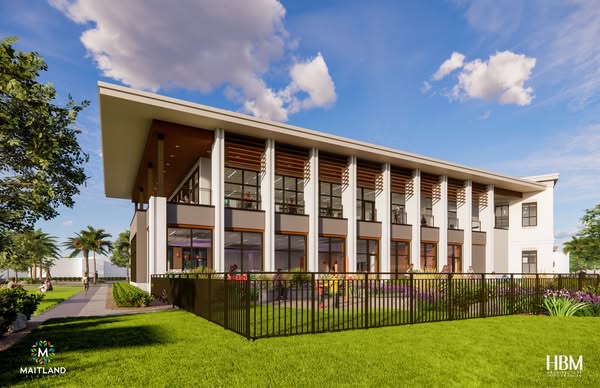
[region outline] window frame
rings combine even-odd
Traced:
[[[356,256],[356,272],[362,272],[371,273],[370,269],[371,267],[371,260],[374,255],[375,262],[375,269],[373,273],[379,273],[379,259],[380,253],[379,240],[373,239],[357,239]],[[362,255],[366,256],[367,271],[358,269],[359,262],[358,255]],[[366,241],[366,252],[359,252],[358,241]],[[371,254],[371,247],[375,246],[375,254]]]
[[[375,197],[375,190],[370,188],[362,187],[356,187],[357,193],[357,220],[371,222],[377,222],[377,215],[375,199],[369,200],[364,199],[366,189],[372,191]],[[367,205],[371,205],[371,217],[366,217],[367,213]]]
[[[528,202],[522,204],[522,227],[533,227],[537,226],[537,213],[538,215],[537,208],[537,202]],[[535,211],[533,215],[530,213],[533,208]],[[527,208],[527,216],[524,214]]]
[[[240,197],[235,197],[227,196],[227,192],[225,189],[223,195],[224,197],[224,208],[233,208],[247,210],[261,210],[261,197],[260,172],[256,171],[230,167],[225,167],[224,174],[224,186],[226,189],[227,185],[235,185],[240,187]],[[228,178],[228,170],[235,170],[242,173],[241,183],[236,182]],[[256,174],[256,184],[252,184],[246,183],[246,174],[248,173]],[[250,199],[245,199],[245,193],[255,191],[256,193],[256,198]],[[239,206],[232,206],[231,200],[238,202]],[[247,188],[252,188],[252,191],[248,190]]]
[[[447,265],[450,265],[450,271],[454,273],[458,273],[462,272],[463,252],[463,245],[459,244],[448,244],[448,250],[447,254],[448,256],[448,260]],[[459,252],[458,256],[455,254],[457,249],[458,247]],[[452,250],[452,255],[450,254]],[[458,268],[456,268],[458,263]]]
[[[396,274],[401,273],[405,273],[410,268],[410,264],[411,259],[410,254],[410,250],[411,246],[410,241],[405,241],[391,240],[390,247],[390,260],[391,272]],[[406,264],[405,271],[400,272],[399,270],[400,266],[399,265],[401,256],[406,258]],[[400,255],[398,247],[399,244],[405,244],[406,248],[406,255]],[[395,271],[391,269],[395,267]]]
[[[495,228],[500,229],[508,229],[510,220],[509,205],[507,204],[500,204],[495,206],[494,210],[495,224]],[[502,216],[503,210],[504,209],[506,209],[506,216]],[[496,215],[498,210],[500,210],[500,216]]]
[[[261,272],[264,267],[264,233],[257,231],[247,231],[229,230],[225,230],[223,235],[224,249],[224,253],[223,262],[225,265],[225,260],[227,256],[227,250],[237,250],[237,248],[228,248],[224,245],[227,240],[227,233],[240,233],[239,248],[239,255],[238,262],[234,263],[238,266],[238,270],[241,272]],[[244,268],[244,234],[256,234],[260,236],[260,265],[257,270],[253,269],[248,269]],[[245,249],[248,251],[250,250],[255,251],[255,249]],[[225,271],[229,271],[229,269],[225,267]]]
[[[537,273],[537,266],[538,262],[537,257],[537,250],[523,250],[521,255],[522,259],[522,273]],[[532,257],[533,257],[535,261],[536,262],[532,263],[528,260]],[[534,271],[531,271],[531,266],[533,265],[534,267]],[[525,258],[527,258],[528,263],[524,263]],[[525,271],[525,266],[527,266],[527,271]]]
[[[298,252],[292,250],[291,247],[292,241],[292,237],[302,237],[304,241],[303,247],[304,247],[303,255],[304,259],[304,268],[300,267],[302,271],[306,271],[307,263],[306,257],[307,245],[307,235],[295,234],[275,233],[275,238],[278,236],[285,236],[287,239],[287,249],[278,249],[276,245],[274,249],[275,255],[274,261],[276,261],[277,252],[287,252],[287,269],[280,268],[287,272],[293,269],[298,267],[292,267],[291,264],[292,256],[292,252]],[[278,270],[280,269],[276,264],[274,269]]]
[[[434,270],[434,272],[438,272],[438,244],[434,242],[421,242],[420,249],[421,249],[420,256],[421,271],[429,271]],[[427,268],[427,258],[431,256],[426,255],[427,249],[425,247],[429,245],[433,246],[433,254],[432,258],[433,262],[433,266],[431,268]]]
[[[278,178],[282,178],[282,188],[278,188],[275,186],[274,190],[276,211],[289,214],[299,214],[301,215],[305,213],[304,196],[304,178],[295,177],[286,175],[276,174],[275,177],[275,182]],[[294,189],[292,190],[286,188],[286,180],[294,180]],[[277,192],[281,192],[282,202],[277,201],[278,196]],[[298,189],[299,181],[302,181],[302,190]],[[293,204],[288,203],[290,198],[293,198],[294,202]],[[298,194],[302,194],[302,199],[298,201]],[[288,193],[293,193],[292,195],[288,195]]]
[[[201,267],[208,268],[213,268],[208,264],[212,262],[214,247],[214,233],[213,229],[205,228],[198,228],[182,227],[173,225],[171,226],[167,226],[167,248],[166,257],[167,271],[178,270],[184,271],[191,270]],[[174,252],[170,252],[170,248],[175,248],[176,246],[169,245],[169,230],[173,230],[171,229],[184,230],[189,233],[189,245],[182,248],[181,268],[174,268]],[[207,249],[206,266],[197,265],[196,261],[200,259],[193,260],[194,249],[202,249],[200,248],[195,248],[193,244],[194,238],[194,231],[199,231],[208,232],[210,235],[210,248]],[[190,262],[194,262],[193,266],[189,268],[185,268],[185,264],[183,254],[184,249],[189,250]]]
[[[321,217],[343,218],[342,191],[342,186],[341,184],[324,181],[319,181],[319,208]],[[339,186],[340,196],[334,195],[333,185]],[[328,198],[330,206],[328,207],[323,207],[323,198]],[[328,185],[329,189],[329,193],[327,194],[323,193],[323,184]],[[335,198],[339,198],[339,208],[333,206],[334,201],[332,200]],[[339,216],[334,216],[337,214]]]
[[[338,262],[338,272],[346,272],[346,262],[345,258],[346,246],[346,238],[342,237],[320,236],[319,237],[318,257],[319,263],[319,273],[324,271],[320,271],[321,261],[321,253],[327,253],[328,257],[328,262],[329,272],[333,272],[334,264],[332,261],[332,240],[335,239],[341,240],[341,250],[342,250],[340,258],[341,262],[341,266],[340,266]],[[321,249],[321,239],[328,239],[328,251],[322,251]],[[333,252],[336,253],[341,253],[339,252]],[[340,267],[341,267],[341,271],[340,271]]]

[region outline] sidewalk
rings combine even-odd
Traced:
[[[100,284],[96,285],[91,285],[87,295],[83,295],[83,291],[60,303],[51,309],[38,316],[32,317],[30,321],[40,323],[53,318],[74,317],[94,316],[117,315],[123,314],[124,312],[106,309],[106,299],[108,288],[112,285],[108,284]]]

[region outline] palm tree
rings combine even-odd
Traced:
[[[69,238],[65,245],[68,248],[73,250],[70,257],[74,257],[81,253],[82,253],[85,259],[86,266],[85,267],[89,277],[90,273],[89,269],[89,253],[93,252],[93,269],[94,283],[97,279],[95,275],[97,271],[96,258],[96,253],[103,254],[107,254],[112,245],[109,239],[112,236],[103,229],[96,229],[88,225],[86,229],[82,230],[78,233],[76,233],[76,237]]]
[[[39,264],[39,278],[41,281],[43,274],[43,268],[46,268],[46,277],[49,277],[49,271],[54,262],[59,256],[59,249],[58,249],[55,237],[43,232],[40,228],[36,230],[27,232],[28,237],[30,241],[31,252],[33,256],[33,263],[34,267]],[[34,278],[36,274],[34,272],[32,278]]]
[[[586,241],[582,238],[580,238],[573,236],[571,241],[565,242],[563,245],[563,253],[567,254],[569,255],[571,266],[570,270],[576,272],[580,270],[584,267],[581,262],[582,258],[582,254],[585,249],[586,245]]]
[[[94,285],[97,281],[96,253],[107,255],[111,248],[112,248],[112,244],[110,240],[108,240],[112,235],[107,233],[104,229],[95,229],[88,225],[88,229],[82,232],[90,237],[89,238],[93,243],[93,248],[90,250],[93,254],[94,278]]]
[[[84,234],[85,230],[78,233],[75,233],[75,237],[71,237],[67,239],[63,246],[72,251],[69,255],[70,258],[73,258],[77,256],[82,253],[85,260],[85,271],[89,277],[89,253],[94,247],[94,242],[88,238],[90,237]]]

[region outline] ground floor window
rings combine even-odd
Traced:
[[[462,245],[450,244],[449,243],[448,248],[447,267],[445,272],[462,272]]]
[[[358,239],[357,242],[356,267],[356,272],[378,272],[379,268],[379,241],[375,240]]]
[[[522,273],[536,273],[537,271],[537,251],[533,250],[534,251],[523,251],[522,254]]]
[[[410,259],[409,250],[410,242],[402,241],[391,241],[390,260],[391,272],[396,273],[403,272],[407,272],[410,265]]]
[[[193,270],[200,267],[212,267],[212,230],[181,228],[168,228],[167,263],[167,271],[178,270]]]
[[[275,234],[275,269],[277,270],[288,271],[295,268],[299,268],[304,271],[306,270],[306,236],[300,235]]]
[[[421,265],[421,270],[426,271],[432,271],[437,272],[437,244],[433,243],[427,243],[421,242],[421,260],[420,267]]]
[[[258,232],[248,232],[226,231],[224,234],[225,270],[229,271],[232,269],[243,272],[254,271],[262,271],[263,244],[262,233]]]
[[[345,261],[344,254],[345,240],[344,238],[326,237],[319,237],[319,272],[345,272]]]

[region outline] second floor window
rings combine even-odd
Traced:
[[[275,177],[275,207],[276,211],[291,214],[304,214],[304,179],[287,176],[277,175]]]
[[[498,205],[496,206],[495,207],[495,227],[497,228],[504,229],[508,229],[509,225],[509,206],[507,205]]]
[[[176,194],[172,197],[172,202],[188,204],[199,204],[199,171],[197,168],[184,183]]]
[[[325,217],[329,217],[342,218],[343,214],[342,209],[342,191],[341,184],[332,183],[326,182],[320,182],[320,215]]]
[[[524,203],[522,206],[522,226],[526,227],[527,226],[537,226],[537,203]]]
[[[448,204],[448,228],[451,229],[459,229],[458,219],[457,212],[457,204],[458,203],[449,201]]]
[[[255,171],[246,170],[231,168],[225,168],[224,190],[224,202],[226,207],[254,210],[260,210],[260,188],[259,173]]]
[[[406,218],[405,205],[405,199],[404,194],[402,194],[391,192],[391,213],[392,211],[391,217],[393,224],[406,224],[407,222]]]
[[[374,189],[358,187],[357,190],[357,219],[364,221],[376,221],[375,198],[375,191]]]

